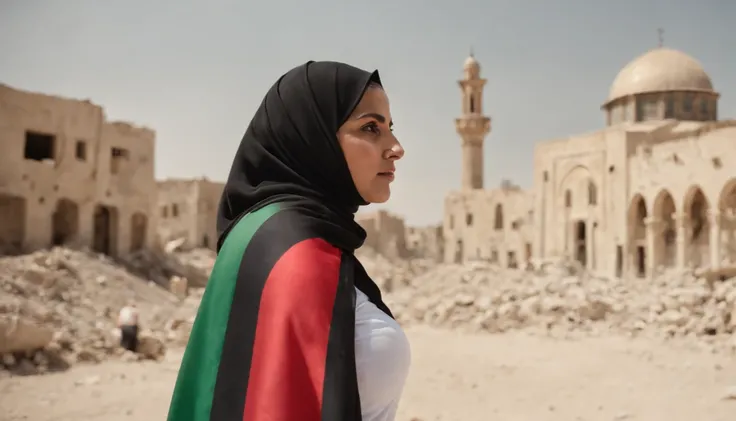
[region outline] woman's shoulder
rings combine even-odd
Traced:
[[[272,266],[277,264],[287,270],[298,272],[305,276],[324,274],[330,268],[339,268],[343,255],[341,250],[320,236],[310,226],[305,218],[278,203],[274,203],[242,217],[231,230],[221,247],[220,254],[241,254],[248,262],[269,262]]]

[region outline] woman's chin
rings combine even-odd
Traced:
[[[363,195],[364,199],[368,202],[374,204],[379,204],[387,202],[391,196],[391,192],[390,188],[387,184],[386,186],[376,187],[371,190],[368,194]]]

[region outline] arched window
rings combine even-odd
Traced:
[[[597,205],[597,188],[593,181],[589,181],[588,186],[588,199],[589,205]]]
[[[565,206],[566,208],[570,208],[572,205],[572,194],[570,190],[569,189],[565,191],[565,199],[564,197],[565,202]]]
[[[496,208],[495,209],[495,220],[494,222],[495,230],[502,230],[504,222],[503,221],[503,209],[501,204],[497,204]]]

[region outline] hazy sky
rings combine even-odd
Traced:
[[[460,93],[456,80],[462,76],[462,65],[472,46],[488,81],[484,96],[485,112],[492,117],[492,131],[485,143],[485,184],[490,188],[506,177],[525,187],[531,186],[533,145],[537,142],[603,128],[604,119],[600,107],[617,72],[632,59],[657,45],[657,28],[664,28],[665,45],[689,53],[701,62],[722,95],[719,114],[724,118],[736,117],[736,2],[732,0],[533,0],[421,1],[417,0],[203,1],[0,0],[0,82],[23,89],[90,100],[104,107],[109,118],[149,126],[157,131],[156,170],[157,178],[206,176],[220,181],[227,177],[233,154],[250,119],[270,85],[285,71],[310,59],[344,61],[370,70],[378,68],[392,103],[397,135],[408,152],[398,168],[393,197],[386,207],[416,224],[440,222],[446,192],[460,185],[460,148],[453,121],[460,113]]]

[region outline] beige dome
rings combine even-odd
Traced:
[[[465,60],[464,67],[464,69],[469,70],[473,69],[474,70],[479,70],[480,66],[478,62],[472,54]]]
[[[612,84],[607,102],[630,95],[653,92],[672,91],[690,91],[713,92],[713,86],[710,78],[697,60],[679,51],[666,48],[657,48],[646,53],[633,60],[620,71]]]

